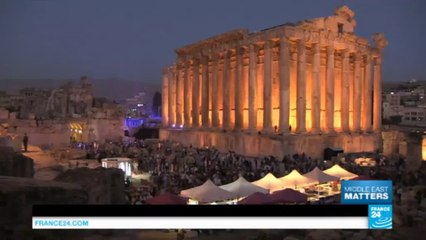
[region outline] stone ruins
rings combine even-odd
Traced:
[[[48,90],[29,88],[21,90],[17,95],[9,94],[5,94],[0,95],[0,134],[11,136],[19,145],[22,141],[23,134],[28,133],[30,140],[30,144],[38,146],[51,146],[68,145],[72,142],[102,142],[106,140],[121,140],[124,130],[124,107],[102,98],[95,98],[93,95],[93,88],[87,77],[81,77],[79,84],[75,85],[71,82],[57,89]]]
[[[383,34],[374,34],[373,39],[374,44],[370,45],[368,40],[355,34],[356,21],[354,11],[343,5],[331,16],[301,21],[295,24],[289,23],[254,32],[242,29],[229,32],[176,49],[176,63],[164,70],[163,85],[163,103],[162,112],[164,127],[159,137],[177,140],[182,139],[195,145],[214,145],[223,150],[230,148],[238,152],[251,155],[304,152],[310,155],[318,155],[326,147],[339,147],[348,152],[373,151],[379,148],[381,127],[381,69],[382,53],[387,44]],[[213,132],[205,132],[211,128]]]

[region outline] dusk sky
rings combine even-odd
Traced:
[[[172,64],[175,57],[173,49],[237,28],[246,28],[252,31],[259,30],[288,22],[296,22],[300,20],[331,15],[338,6],[346,4],[354,11],[357,23],[356,34],[371,39],[371,35],[376,32],[384,32],[390,44],[385,50],[383,70],[384,81],[400,81],[415,78],[426,81],[426,14],[426,0],[349,1],[335,0],[320,1],[316,0],[280,1],[256,1],[252,0],[238,1],[223,0],[205,1],[196,0],[174,1],[107,1],[84,0],[56,1],[50,0],[38,1],[0,0],[0,79],[21,78],[41,79],[39,78],[76,79],[83,74],[93,78],[115,78],[143,82],[160,83],[162,67]]]

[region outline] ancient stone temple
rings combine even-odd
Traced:
[[[344,6],[337,9],[332,16],[301,21],[295,24],[289,23],[254,32],[242,29],[229,32],[176,49],[177,58],[175,63],[164,70],[163,81],[163,103],[162,112],[164,127],[160,133],[160,138],[184,141],[189,144],[202,145],[212,145],[224,150],[231,149],[243,154],[254,155],[279,155],[305,152],[319,157],[325,147],[339,147],[348,152],[373,151],[380,147],[381,115],[381,70],[382,52],[388,43],[382,34],[374,34],[373,39],[374,44],[370,45],[368,40],[354,34],[356,23],[353,11]]]

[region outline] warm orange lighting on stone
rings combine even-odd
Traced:
[[[312,110],[311,109],[307,109],[306,112],[306,128],[308,132],[310,132],[312,128],[312,116],[311,118],[312,114],[311,116],[312,112],[311,114]]]
[[[350,66],[349,77],[349,100],[350,98],[349,105],[349,127],[351,131],[353,131],[355,130],[354,117],[354,92],[354,71],[353,66]]]
[[[321,108],[320,115],[320,120],[321,118],[320,125],[321,131],[325,131],[326,129],[326,120],[325,122],[326,116],[326,69],[326,59],[327,58],[323,57],[321,59],[320,73],[320,77],[321,81],[320,88],[321,101],[320,106],[321,104],[320,110]],[[325,54],[325,52],[321,52],[322,56],[326,55]]]
[[[249,124],[248,120],[249,118],[249,113],[248,109],[244,109],[243,112],[243,128],[248,128]]]
[[[231,112],[230,122],[232,123],[230,124],[231,128],[234,128],[235,124],[235,110],[233,109],[229,112]]]
[[[341,122],[341,111],[342,91],[342,83],[341,66],[342,62],[336,60],[335,63],[335,68],[334,73],[335,71],[334,100],[334,130],[340,132],[341,130],[342,123]],[[349,97],[348,95],[347,98]]]
[[[312,65],[309,61],[306,65],[306,113],[305,118],[306,124],[306,128],[307,132],[310,132],[312,128],[312,113],[313,101],[312,96],[313,88],[312,69]]]
[[[279,109],[277,108],[273,108],[272,113],[272,126],[274,129],[276,125],[278,128],[279,124]]]
[[[296,96],[297,90],[297,54],[292,52],[291,56],[291,60],[290,81],[290,91],[289,95],[290,99],[290,115],[289,124],[293,132],[297,131],[296,130],[297,125],[296,116],[296,107],[297,94]]]
[[[367,39],[356,36],[354,32],[355,22],[353,12],[345,6],[337,10],[334,15],[305,22],[301,25],[281,25],[254,34],[244,29],[229,32],[177,49],[177,59],[175,64],[164,71],[163,82],[163,118],[166,126],[183,122],[189,127],[215,127],[215,129],[261,131],[267,135],[273,130],[278,130],[286,136],[290,128],[292,133],[326,134],[359,132],[378,133],[381,127],[379,110],[381,105],[379,97],[381,92],[381,61],[383,48],[387,45],[383,35],[375,35],[374,45],[370,45]],[[343,35],[336,26],[343,25]],[[193,115],[193,108],[199,114]]]
[[[295,132],[296,130],[297,123],[296,120],[296,109],[294,108],[295,109],[291,109],[290,112],[290,118],[289,122],[291,129],[292,132]]]
[[[209,118],[211,121],[212,117],[212,110],[210,109],[208,113]],[[211,128],[212,124],[211,126],[212,122],[210,121],[209,120],[209,125]]]
[[[340,111],[335,111],[334,114],[334,128],[336,131],[340,131],[341,129],[341,115]]]
[[[261,130],[263,127],[263,109],[258,109],[257,114],[257,129]]]
[[[426,136],[424,135],[423,134],[422,147],[422,158],[425,162],[426,160]]]

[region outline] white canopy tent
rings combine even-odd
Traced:
[[[199,202],[204,203],[208,203],[220,201],[224,201],[232,199],[236,199],[238,197],[237,194],[227,191],[215,185],[211,180],[207,180],[205,183],[199,186],[192,188],[184,190],[182,190],[180,194],[185,197],[196,200]]]
[[[283,187],[283,183],[271,173],[269,173],[262,178],[256,181],[252,182],[252,184],[256,185],[265,189],[267,189],[271,192],[275,190],[281,190]]]
[[[299,187],[302,187],[310,185],[317,184],[318,182],[317,180],[301,175],[298,171],[294,169],[287,175],[278,179],[282,181],[282,185],[286,187],[287,188],[291,188],[295,189]]]
[[[314,179],[320,184],[328,182],[337,181],[341,178],[327,174],[322,171],[317,167],[316,166],[313,170],[303,175],[304,176],[309,178]]]
[[[330,168],[323,171],[325,173],[332,176],[338,177],[343,180],[346,180],[351,179],[359,176],[346,170],[341,167],[337,164],[336,164]]]
[[[235,181],[231,183],[224,185],[223,185],[219,187],[227,191],[232,192],[238,195],[238,197],[245,197],[257,192],[263,193],[266,194],[269,192],[268,189],[263,188],[249,182],[245,179],[245,178],[241,177]]]

